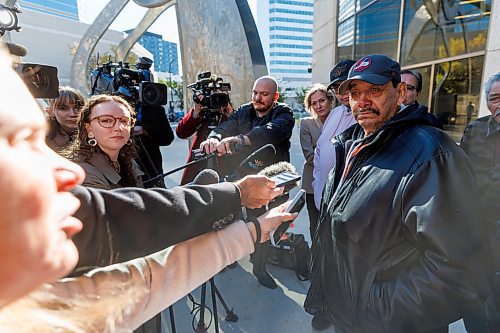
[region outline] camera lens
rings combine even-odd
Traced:
[[[156,83],[148,82],[141,83],[140,95],[140,99],[144,104],[153,105],[165,105],[167,102],[167,88],[165,85]]]

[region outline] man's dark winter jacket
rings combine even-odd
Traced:
[[[477,189],[469,161],[461,149],[445,133],[431,125],[427,115],[414,106],[409,106],[398,113],[377,131],[365,138],[363,130],[358,124],[336,137],[337,164],[330,174],[323,195],[319,225],[313,247],[312,282],[305,304],[306,310],[312,314],[325,313],[341,331],[363,333],[392,332],[424,332],[444,326],[460,318],[483,303],[490,290],[493,273],[487,231],[481,221],[481,210],[478,201]],[[341,182],[347,152],[360,144],[367,144],[352,160],[351,168]]]
[[[270,164],[281,161],[290,161],[289,148],[290,150],[290,139],[292,134],[294,123],[293,113],[287,104],[279,103],[275,103],[271,110],[263,117],[259,117],[252,104],[248,103],[241,106],[229,117],[229,119],[221,124],[210,133],[209,138],[216,138],[220,140],[224,138],[241,134],[248,136],[251,142],[251,149],[255,150],[269,143],[274,145],[276,149],[276,155],[273,160],[267,162]]]

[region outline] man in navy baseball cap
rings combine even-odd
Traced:
[[[335,151],[336,165],[330,172],[322,193],[321,208],[312,248],[310,289],[304,303],[305,310],[314,316],[326,319],[328,324],[334,324],[336,332],[378,332],[435,333],[447,332],[449,324],[481,307],[491,292],[491,282],[494,275],[490,235],[485,225],[476,221],[485,221],[473,170],[465,154],[452,138],[435,126],[429,119],[427,110],[414,105],[402,106],[406,93],[406,83],[401,81],[399,64],[384,55],[368,55],[357,61],[341,88],[348,92],[351,109],[357,123],[332,139],[329,149]]]
[[[346,79],[339,88],[339,92],[342,93],[349,89],[350,83],[354,80],[360,80],[376,85],[382,85],[391,80],[392,82],[396,84],[401,82],[401,68],[399,63],[384,55],[375,54],[366,56],[360,59],[352,66]]]

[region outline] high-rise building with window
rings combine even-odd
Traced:
[[[63,1],[57,0],[19,0],[18,3],[22,10],[24,8],[34,11],[42,12],[43,13],[57,16],[75,21],[79,21],[79,16],[77,0],[67,0]]]
[[[163,40],[162,35],[157,34],[149,32],[145,32],[139,39],[137,42],[153,54],[154,60],[154,70],[158,72],[169,73],[177,75],[179,74],[179,70],[177,49],[177,45],[178,44]],[[124,32],[129,33],[132,31],[130,30]]]
[[[277,79],[281,87],[285,88],[288,97],[293,97],[296,90],[301,87],[307,87],[311,85],[311,78],[310,69],[312,56],[313,34],[313,0],[294,1],[290,0],[258,0],[257,5],[257,24],[268,68],[269,74]]]

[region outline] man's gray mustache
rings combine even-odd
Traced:
[[[374,113],[377,115],[380,115],[380,111],[372,108],[368,109],[360,109],[356,110],[353,114],[355,118],[359,113],[366,111]]]

